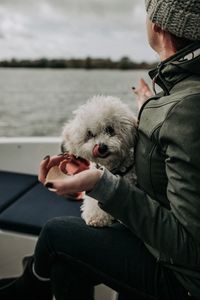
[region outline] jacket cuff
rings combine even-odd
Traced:
[[[116,176],[114,175],[109,171],[105,168],[104,167],[103,173],[100,179],[93,189],[89,192],[88,191],[87,195],[99,201],[100,203],[100,205],[109,201],[115,193],[118,186],[120,180],[119,176]]]

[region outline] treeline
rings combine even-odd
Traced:
[[[114,61],[109,58],[108,59],[88,57],[84,59],[71,58],[73,59],[50,59],[44,58],[33,60],[26,59],[18,60],[19,59],[4,60],[0,61],[0,67],[21,68],[62,68],[89,69],[119,69],[123,70],[140,69],[149,69],[154,67],[157,64],[155,63],[140,62],[142,63],[133,62],[129,57],[122,57],[119,61]]]

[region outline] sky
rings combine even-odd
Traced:
[[[96,58],[109,58],[117,60],[124,56],[128,56],[135,61],[153,61],[157,60],[156,55],[148,44],[147,39],[145,25],[145,14],[144,0],[0,0],[0,60],[13,58],[22,59],[35,59],[44,57],[51,58],[84,58],[88,56]]]

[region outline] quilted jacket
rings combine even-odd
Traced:
[[[99,205],[105,210],[128,226],[137,236],[141,238],[152,254],[167,267],[173,269],[176,276],[190,293],[195,297],[200,298],[200,43],[195,43],[178,52],[172,57],[160,63],[157,68],[149,73],[153,80],[162,90],[146,102],[141,109],[139,114],[138,137],[135,149],[135,158],[137,181],[137,185],[131,185],[124,179],[113,175],[106,169],[100,181],[92,192],[92,196],[99,200]]]

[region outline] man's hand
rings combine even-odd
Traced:
[[[83,171],[77,174],[68,177],[68,178],[61,180],[55,180],[47,182],[45,186],[56,192],[58,195],[63,196],[70,196],[83,191],[91,191],[100,179],[102,175],[102,171],[98,169],[88,169],[90,170]]]
[[[153,96],[153,94],[147,83],[143,80],[145,79],[140,79],[138,87],[134,88],[133,89],[134,93],[136,94],[136,98],[138,107],[139,110],[143,104],[152,96]]]
[[[102,175],[103,171],[99,169],[93,168],[86,170],[74,175],[70,176],[69,175],[66,179],[58,180],[54,180],[48,181],[46,184],[46,177],[49,170],[52,166],[59,166],[65,158],[63,157],[65,156],[54,156],[50,157],[46,157],[41,163],[40,166],[38,179],[48,188],[54,191],[59,195],[65,196],[70,195],[68,196],[84,191],[91,191],[100,179]]]

